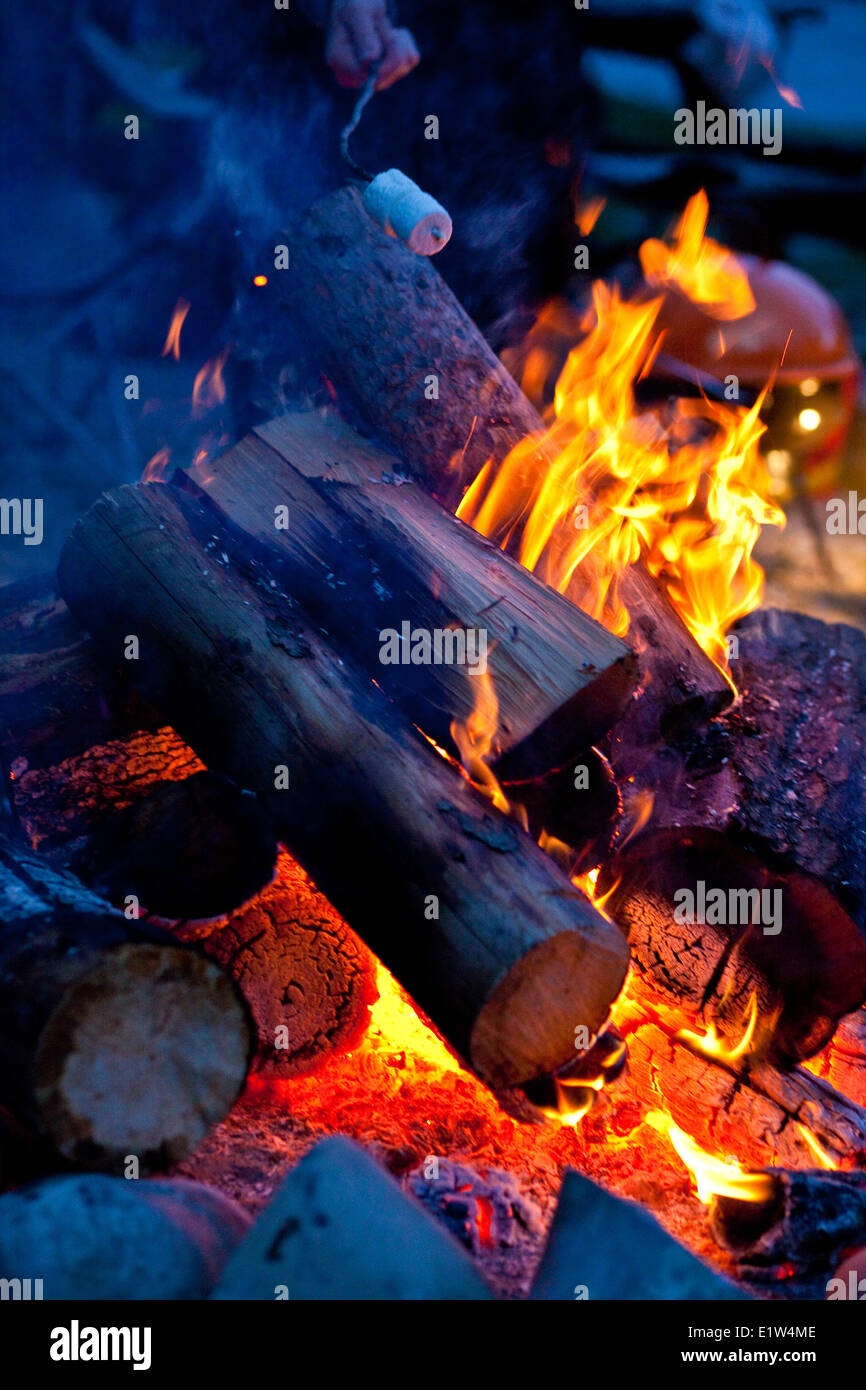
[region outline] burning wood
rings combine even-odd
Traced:
[[[712,830],[648,830],[608,862],[599,878],[599,891],[606,894],[607,908],[628,933],[636,968],[664,999],[681,1004],[693,1018],[710,1018],[723,1039],[742,1035],[753,1001],[757,1016],[750,1031],[750,1052],[784,1062],[810,1056],[827,1043],[839,1019],[866,999],[866,939],[822,883],[804,874],[771,872],[756,858]]]
[[[354,192],[345,189],[317,203],[293,233],[293,273],[286,289],[292,313],[303,317],[323,368],[346,391],[367,423],[394,448],[430,491],[452,507],[460,502],[468,483],[473,486],[460,512],[532,568],[543,557],[544,540],[533,558],[534,502],[546,511],[548,494],[561,480],[562,490],[554,505],[560,532],[571,537],[564,568],[545,563],[538,572],[619,633],[629,630],[650,681],[649,698],[639,707],[647,729],[657,736],[660,722],[676,711],[689,716],[714,714],[731,700],[730,685],[692,637],[650,573],[640,563],[636,534],[619,512],[620,494],[601,499],[608,531],[627,534],[625,549],[599,562],[603,547],[594,545],[595,532],[583,528],[583,505],[593,506],[589,476],[577,483],[564,468],[558,438],[551,434],[433,268],[372,226]],[[509,496],[490,526],[480,524],[485,489],[501,478]],[[608,384],[618,403],[625,383]]]
[[[763,1176],[769,1188],[759,1201],[744,1203],[731,1196],[718,1196],[713,1202],[710,1217],[714,1238],[741,1263],[771,1270],[794,1260],[800,1267],[826,1268],[828,1261],[838,1261],[842,1253],[863,1242],[866,1231],[866,1173],[794,1172],[770,1168]]]
[[[205,550],[197,537],[213,538],[213,519],[187,498],[159,485],[118,491],[100,501],[76,528],[61,557],[60,580],[66,599],[112,651],[132,630],[148,655],[136,675],[206,762],[258,791],[288,842],[336,907],[403,982],[443,1031],[493,1085],[514,1084],[559,1067],[573,1054],[575,1021],[596,1030],[622,984],[628,953],[623,939],[531,840],[479,800],[457,773],[399,721],[383,694],[331,650],[280,593],[279,584],[225,536]]]
[[[708,1155],[734,1152],[741,1161],[755,1167],[783,1165],[799,1169],[815,1167],[816,1161],[827,1167],[860,1165],[866,1154],[866,1111],[801,1066],[785,1072],[738,1049],[721,1045],[711,1029],[703,1037],[683,1023],[682,1015],[660,1007],[643,989],[631,983],[614,1016],[628,1043],[629,1084],[645,1105],[661,1111]]]

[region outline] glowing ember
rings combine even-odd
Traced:
[[[672,408],[638,413],[632,387],[648,371],[662,341],[656,325],[662,299],[624,300],[617,289],[596,281],[583,341],[571,351],[557,383],[553,417],[542,436],[521,440],[497,470],[488,462],[464,496],[456,513],[483,534],[514,551],[522,563],[621,636],[629,630],[629,615],[620,594],[621,575],[640,559],[659,581],[699,644],[723,670],[727,668],[726,630],[759,603],[764,573],[750,557],[763,524],[783,525],[783,512],[769,501],[769,479],[758,449],[763,393],[750,409],[705,399],[677,401]],[[693,200],[680,225],[682,235],[673,248],[648,253],[651,272],[701,296],[719,317],[741,315],[753,303],[744,274],[734,258],[704,238],[701,205]],[[578,568],[591,555],[592,583],[586,583]]]
[[[174,311],[161,356],[172,355],[176,360],[180,360],[180,335],[183,324],[190,308],[190,303],[183,298],[179,298]]]
[[[698,1199],[708,1205],[714,1195],[730,1197],[749,1202],[767,1201],[773,1194],[773,1179],[767,1174],[747,1172],[733,1159],[723,1160],[706,1153],[694,1140],[677,1126],[664,1111],[651,1111],[646,1117],[646,1123],[658,1132],[667,1136],[679,1156],[692,1173],[696,1181]]]

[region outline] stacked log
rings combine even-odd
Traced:
[[[213,516],[172,488],[153,486],[121,489],[100,500],[75,529],[63,552],[59,574],[63,597],[110,652],[132,632],[139,640],[138,682],[208,765],[257,792],[275,819],[278,831],[327,896],[457,1047],[492,1085],[512,1085],[553,1070],[573,1055],[574,1029],[580,1022],[595,1032],[620,989],[627,961],[625,940],[533,842],[478,796],[397,714],[379,689],[328,646],[262,567],[258,555],[245,555],[237,537],[217,533]]]
[[[50,1141],[58,1155],[79,1165],[118,1170],[133,1159],[142,1172],[182,1159],[226,1113],[244,1084],[251,1048],[247,1013],[235,988],[217,966],[166,933],[121,915],[66,873],[56,871],[26,847],[6,838],[0,844],[0,1102]]]
[[[409,719],[442,746],[456,751],[450,731],[452,721],[464,722],[475,706],[475,666],[492,679],[498,705],[497,750],[503,775],[538,777],[606,735],[622,713],[637,683],[637,663],[627,646],[427,496],[416,484],[400,476],[400,461],[369,444],[334,415],[289,414],[262,426],[212,464],[200,487],[228,522],[265,547],[265,559],[283,585],[339,648],[372,676]],[[483,633],[482,661],[421,663],[408,632],[442,632]],[[400,659],[382,661],[380,635],[384,630],[399,634]],[[287,509],[286,527],[275,528],[275,513]]]

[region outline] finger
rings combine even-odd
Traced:
[[[390,86],[413,70],[420,60],[420,55],[411,32],[407,29],[396,29],[391,32],[390,41],[380,67],[376,85],[378,90],[383,90]]]
[[[357,87],[363,84],[365,77],[363,68],[359,65],[355,50],[348,33],[342,23],[335,21],[329,31],[325,55],[327,64],[331,68],[338,83],[345,87]]]

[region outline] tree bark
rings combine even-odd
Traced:
[[[296,334],[301,319],[314,358],[379,438],[397,453],[425,488],[452,510],[488,459],[498,466],[517,443],[543,433],[542,421],[427,258],[417,256],[373,225],[354,189],[344,188],[318,201],[291,232],[292,269],[279,282]],[[639,652],[648,692],[640,708],[642,738],[656,735],[674,720],[692,722],[714,714],[731,702],[732,690],[722,674],[696,643],[656,583],[639,564],[621,576],[621,593],[630,616],[630,640]],[[526,455],[521,497],[515,499],[515,515],[521,516],[551,461],[541,446]],[[579,603],[593,602],[600,590],[597,564],[590,554],[575,574],[569,593]],[[519,526],[512,528],[509,549],[519,541]],[[435,396],[428,388],[435,377]]]
[[[574,1026],[582,1022],[595,1032],[620,989],[629,955],[623,938],[531,840],[491,807],[401,719],[376,685],[331,650],[255,558],[243,557],[234,540],[214,533],[214,516],[173,489],[159,485],[119,489],[99,500],[75,528],[60,559],[60,587],[70,606],[115,653],[130,633],[139,636],[138,680],[206,763],[259,793],[288,845],[329,899],[491,1085],[511,1085],[555,1069],[573,1054]]]
[[[245,1010],[234,986],[213,963],[154,928],[126,919],[67,874],[55,871],[26,847],[5,839],[0,846],[0,1102],[51,1140],[58,1153],[75,1164],[119,1169],[131,1155],[145,1171],[182,1159],[226,1113],[244,1084],[250,1051],[250,1034]]]

